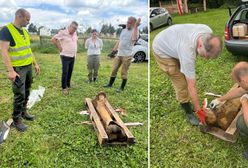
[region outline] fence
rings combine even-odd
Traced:
[[[51,39],[51,37],[47,36],[31,36],[31,45],[32,49],[34,52],[49,53],[56,53],[58,52],[56,47],[52,44]],[[118,40],[117,38],[105,37],[98,37],[102,39],[103,43],[103,52],[109,53],[111,51],[115,44]],[[85,42],[88,37],[79,37],[78,40],[78,52],[86,52],[85,46]]]

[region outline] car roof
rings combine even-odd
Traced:
[[[152,7],[151,6],[150,11],[156,9],[162,8],[167,9],[163,7]]]

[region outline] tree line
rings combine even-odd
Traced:
[[[103,24],[101,28],[99,33],[107,35],[106,34],[114,35],[112,34],[116,33],[117,36],[120,35],[121,31],[125,26],[126,25],[121,25],[117,28],[116,28],[111,24]],[[43,27],[45,26],[40,26],[38,29],[37,26],[35,24],[31,23],[30,25],[29,23],[28,30],[30,32],[39,34],[39,30]],[[149,34],[148,33],[148,27],[144,27],[140,32],[141,33]],[[86,34],[90,34],[93,28],[92,27],[88,27],[85,32]],[[51,31],[55,31],[54,29]]]

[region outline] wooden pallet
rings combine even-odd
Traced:
[[[90,116],[90,118],[92,122],[97,135],[98,140],[100,144],[101,145],[105,146],[106,145],[126,145],[135,143],[135,138],[125,125],[118,115],[107,100],[105,103],[105,104],[107,108],[110,115],[113,116],[113,120],[115,120],[118,124],[124,131],[127,137],[127,140],[123,142],[113,141],[115,142],[110,142],[107,134],[100,117],[97,112],[92,102],[92,99],[88,98],[86,98],[85,101],[86,106]]]
[[[239,112],[228,128],[227,127],[226,131],[222,130],[221,128],[215,127],[202,127],[201,130],[202,132],[210,134],[216,137],[225,141],[232,142],[230,143],[235,143],[237,141],[238,131],[237,133],[236,123],[238,118],[242,113],[241,109]]]

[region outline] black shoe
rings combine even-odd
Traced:
[[[121,85],[121,86],[115,91],[119,93],[123,91],[127,82],[127,79],[123,79]]]
[[[97,78],[93,78],[93,82],[96,82]]]
[[[122,92],[124,89],[123,90],[120,86],[116,91],[118,93]]]
[[[103,87],[110,88],[111,88],[114,82],[116,77],[110,77],[109,83],[108,84],[103,86]]]
[[[198,126],[199,125],[199,121],[197,117],[192,113],[193,114],[186,114],[188,121],[194,126]]]
[[[248,160],[248,149],[246,149],[245,151],[244,149],[243,155],[246,160]]]
[[[187,118],[190,123],[194,126],[198,126],[199,125],[199,121],[197,117],[195,116],[191,107],[191,105],[188,101],[187,103],[181,103],[181,107],[183,108],[186,113]]]
[[[36,116],[31,115],[26,112],[23,112],[22,114],[22,118],[26,120],[33,121],[34,121],[35,117]]]
[[[22,124],[21,118],[16,118],[18,119],[13,118],[13,124],[12,124],[18,131],[23,132],[27,130],[28,126],[26,126],[23,122]]]

